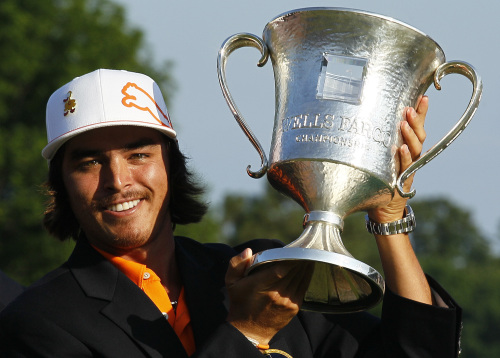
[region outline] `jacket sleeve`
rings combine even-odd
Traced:
[[[192,358],[214,358],[227,357],[250,358],[262,358],[263,356],[261,352],[248,341],[245,336],[229,323],[222,323],[212,335],[210,339],[205,343],[203,347],[200,347]]]
[[[428,281],[432,290],[436,304],[432,306],[412,301],[398,296],[388,290],[384,298],[382,314],[381,333],[386,350],[399,357],[416,357],[420,358],[429,357],[457,357],[460,350],[460,340],[462,321],[462,310],[446,291],[428,275]]]
[[[459,350],[461,319],[461,309],[445,291],[432,279],[428,278],[436,302],[441,304],[427,305],[404,298],[386,289],[382,310],[381,318],[362,312],[346,314],[322,314],[307,312],[300,312],[299,317],[311,345],[314,357],[387,358],[454,358],[458,356]]]

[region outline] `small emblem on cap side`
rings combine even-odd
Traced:
[[[122,93],[124,96],[122,100],[122,104],[127,107],[134,107],[142,111],[146,111],[150,113],[160,124],[172,128],[172,125],[168,116],[168,115],[163,112],[154,99],[143,89],[134,83],[128,82],[122,89]],[[166,122],[162,121],[155,113],[154,108],[156,108],[162,115]]]
[[[64,108],[64,116],[66,116],[70,113],[74,113],[75,111],[76,103],[75,99],[72,99],[71,97],[72,93],[73,92],[69,91],[66,98],[62,101],[65,103]]]

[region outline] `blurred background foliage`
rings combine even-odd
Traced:
[[[72,78],[99,68],[119,68],[148,74],[160,84],[167,101],[175,94],[175,82],[171,75],[171,63],[167,61],[158,65],[144,41],[142,31],[126,23],[124,9],[108,0],[1,0],[0,6],[0,269],[23,284],[28,285],[65,261],[74,246],[72,242],[60,242],[46,234],[41,224],[45,200],[42,185],[46,178],[47,166],[40,153],[45,144],[45,105],[52,92]],[[411,203],[417,217],[417,229],[411,236],[415,250],[425,271],[439,281],[464,309],[463,348],[462,357],[500,357],[500,345],[496,333],[500,320],[500,260],[492,248],[499,238],[486,238],[473,221],[470,212],[445,198],[431,198],[423,200],[413,199]],[[256,237],[275,238],[288,244],[300,235],[303,211],[298,205],[269,187],[265,194],[254,196],[228,195],[212,207],[200,224],[177,227],[176,234],[188,236],[203,242],[224,242],[233,245]],[[381,271],[380,261],[373,237],[365,231],[362,212],[347,217],[342,237],[345,245],[354,257]]]

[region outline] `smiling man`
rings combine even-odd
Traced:
[[[119,248],[130,250],[156,243],[159,237],[171,235],[169,227],[170,219],[168,208],[168,178],[167,174],[168,154],[162,133],[149,128],[119,126],[99,128],[82,134],[67,143],[62,164],[63,182],[68,194],[70,206],[79,209],[74,211],[77,220],[87,236],[91,244],[105,251],[118,255],[123,252],[114,252]]]
[[[264,356],[277,358],[348,357],[452,357],[457,355],[460,330],[460,309],[440,286],[424,275],[411,247],[408,234],[375,235],[387,281],[382,320],[365,313],[332,315],[300,311],[309,275],[308,267],[287,264],[275,265],[245,276],[254,252],[282,245],[272,240],[255,240],[235,248],[220,244],[201,244],[191,239],[174,236],[175,225],[200,221],[207,207],[198,198],[202,191],[188,171],[159,88],[150,77],[126,71],[98,70],[75,79],[56,91],[49,100],[47,107],[48,143],[41,154],[49,161],[48,190],[51,200],[45,213],[44,223],[48,231],[61,240],[74,239],[78,243],[68,261],[33,285],[0,314],[0,356],[5,357],[223,357],[256,358]],[[424,123],[428,100],[424,96],[415,109],[407,108],[401,129],[405,144],[398,150],[403,170],[420,155],[425,137]],[[400,219],[405,215],[406,200],[397,196],[389,205],[368,212],[372,221],[386,224]]]

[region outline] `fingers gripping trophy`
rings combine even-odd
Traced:
[[[402,197],[412,197],[416,191],[404,192],[404,181],[448,146],[467,126],[479,104],[482,90],[482,81],[471,65],[460,61],[447,62],[440,46],[428,36],[413,27],[391,18],[362,11],[338,8],[305,8],[281,14],[265,26],[262,38],[251,34],[242,33],[231,36],[223,44],[218,55],[218,75],[223,94],[235,118],[261,157],[261,167],[258,171],[246,170],[251,177],[260,178],[265,174],[273,188],[297,201],[305,210],[304,229],[301,235],[287,246],[258,253],[250,270],[277,261],[290,261],[314,263],[313,272],[301,309],[325,312],[353,312],[371,308],[382,299],[385,285],[382,277],[375,269],[356,259],[347,251],[341,240],[344,218],[352,213],[382,206],[390,202],[397,191]],[[452,129],[436,144],[399,175],[399,161],[396,150],[403,142],[399,127],[405,107],[414,107],[431,84],[440,89],[440,79],[451,73],[463,75],[471,81],[473,88],[471,99],[464,113]],[[229,55],[236,49],[247,46],[256,48],[262,53],[258,66],[263,66],[271,59],[275,81],[275,119],[269,159],[233,101],[226,82],[225,67]]]

